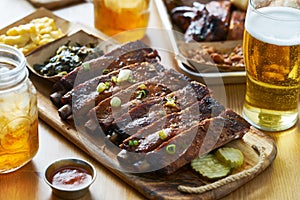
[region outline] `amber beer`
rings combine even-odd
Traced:
[[[300,37],[299,33],[300,21],[300,10],[294,8],[284,7],[263,7],[254,12],[253,8],[248,8],[245,26],[244,43],[243,48],[246,68],[247,80],[246,96],[243,111],[243,116],[255,126],[261,129],[271,131],[278,131],[287,129],[295,124],[298,118],[298,101],[300,81]],[[261,16],[258,12],[263,13],[265,16]],[[265,18],[266,14],[270,17]]]
[[[149,12],[150,0],[94,0],[94,24],[96,28],[107,35],[112,36],[122,33],[122,40],[126,41],[130,41],[142,38],[145,34],[146,28],[148,24],[149,18]]]

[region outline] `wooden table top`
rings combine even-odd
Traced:
[[[59,199],[52,194],[51,190],[42,179],[42,175],[46,166],[56,159],[68,157],[76,157],[84,159],[92,163],[96,167],[97,173],[97,178],[95,182],[91,187],[89,193],[81,199],[107,200],[105,199],[145,199],[142,195],[108,170],[99,163],[61,135],[49,126],[43,121],[39,119],[39,129],[40,147],[38,153],[30,163],[15,172],[8,174],[0,175],[0,200],[30,200]],[[269,133],[275,140],[278,150],[277,156],[273,164],[257,177],[227,196],[223,198],[224,200],[249,199],[268,199],[272,200],[295,199],[300,199],[299,185],[300,183],[300,171],[297,166],[300,166],[300,149],[299,122],[296,126],[282,133]],[[0,29],[12,23],[33,12],[36,8],[31,5],[28,1],[20,0],[11,0],[7,1],[1,1],[0,8]],[[59,9],[52,11],[57,15],[70,21],[93,27],[93,4],[89,2],[82,3]],[[245,92],[245,83],[240,84],[232,84],[224,86],[226,92],[222,97],[221,102],[238,113],[241,113]],[[156,28],[163,28],[162,24],[155,6],[153,6],[151,16],[149,27]],[[212,89],[218,94],[218,90],[222,91],[223,87],[216,87]],[[174,66],[174,62],[170,63]]]

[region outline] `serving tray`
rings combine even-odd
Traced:
[[[156,6],[158,10],[161,20],[165,29],[167,30],[169,38],[175,54],[175,58],[178,64],[179,69],[185,74],[192,78],[201,82],[207,82],[205,81],[212,83],[217,77],[217,79],[222,78],[224,84],[239,83],[243,83],[246,81],[245,77],[246,73],[245,71],[241,71],[221,72],[217,71],[211,72],[200,72],[196,70],[193,70],[196,68],[191,64],[187,61],[187,60],[182,54],[178,46],[178,39],[183,37],[183,34],[178,31],[176,27],[175,28],[171,22],[170,17],[167,11],[167,9],[163,1],[164,0],[155,0]],[[220,44],[221,48],[222,44]],[[217,83],[219,82],[218,80]]]
[[[27,56],[26,55],[27,66],[31,71],[37,75],[54,82],[58,81],[64,75],[44,76],[35,71],[34,66],[36,64],[44,64],[44,63],[49,61],[49,58],[55,55],[58,48],[68,43],[70,45],[80,44],[81,45],[89,45],[87,44],[99,45],[103,40],[91,34],[89,34],[83,30],[79,30],[79,31],[74,33],[74,34],[69,35],[65,35],[65,36],[43,46],[39,48],[39,50],[34,52]]]
[[[256,167],[257,169],[254,173],[250,173],[250,175],[239,179],[235,181],[227,183],[219,187],[200,194],[189,194],[179,191],[177,187],[180,185],[187,186],[198,186],[210,184],[203,180],[188,165],[182,168],[174,174],[164,177],[151,174],[132,174],[119,171],[111,167],[111,165],[118,165],[116,158],[106,153],[105,143],[102,141],[96,142],[97,138],[83,134],[76,130],[76,129],[71,121],[62,121],[58,115],[56,107],[52,103],[49,98],[51,91],[51,82],[31,74],[31,79],[35,85],[38,91],[38,99],[39,117],[65,137],[110,170],[113,173],[141,193],[147,198],[152,199],[172,199],[176,200],[191,199],[218,199],[226,195],[235,190],[255,177],[265,170],[273,161],[275,158],[277,151],[274,141],[270,137],[259,131],[253,128],[241,139],[232,142],[227,145],[240,149],[243,153],[245,158],[245,162],[242,168],[234,173],[235,175],[241,172],[245,172]],[[251,146],[256,146],[261,147],[264,151],[264,157],[260,158],[255,148]],[[259,158],[261,163],[258,167]]]
[[[47,17],[51,18],[55,20],[56,27],[60,29],[64,35],[63,37],[66,37],[75,33],[83,29],[86,33],[91,34],[103,40],[107,39],[108,37],[103,33],[92,28],[84,26],[84,25],[71,22],[54,14],[54,13],[47,9],[43,7],[41,7],[28,15],[1,29],[0,31],[0,35],[5,33],[10,29],[13,27],[17,27],[17,26],[29,23],[32,20],[38,18]],[[37,51],[38,51],[51,43],[51,42],[49,42],[34,49],[25,54],[25,56],[27,56]],[[57,39],[52,42],[56,42],[59,39]]]

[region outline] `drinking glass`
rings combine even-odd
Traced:
[[[262,130],[271,131],[279,131],[287,129],[295,125],[298,119],[298,103],[300,80],[300,1],[296,0],[249,0],[245,24],[245,31],[243,41],[243,49],[246,68],[246,92],[245,101],[243,109],[243,116],[254,126]]]
[[[38,125],[38,114],[36,89],[28,77],[29,73],[26,67],[26,61],[25,57],[20,50],[12,46],[0,44],[0,174],[12,172],[20,168],[33,159],[39,148]]]
[[[97,29],[109,36],[114,36],[114,35],[122,33],[118,39],[122,42],[132,41],[143,38],[145,34],[149,19],[150,11],[151,0],[94,0],[94,24]]]

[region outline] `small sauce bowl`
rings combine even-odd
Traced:
[[[45,182],[51,187],[54,194],[64,199],[76,199],[84,196],[87,192],[90,186],[94,181],[96,177],[96,170],[91,164],[86,161],[80,159],[74,158],[65,158],[67,159],[62,159],[55,161],[47,167],[45,171],[44,178]]]

